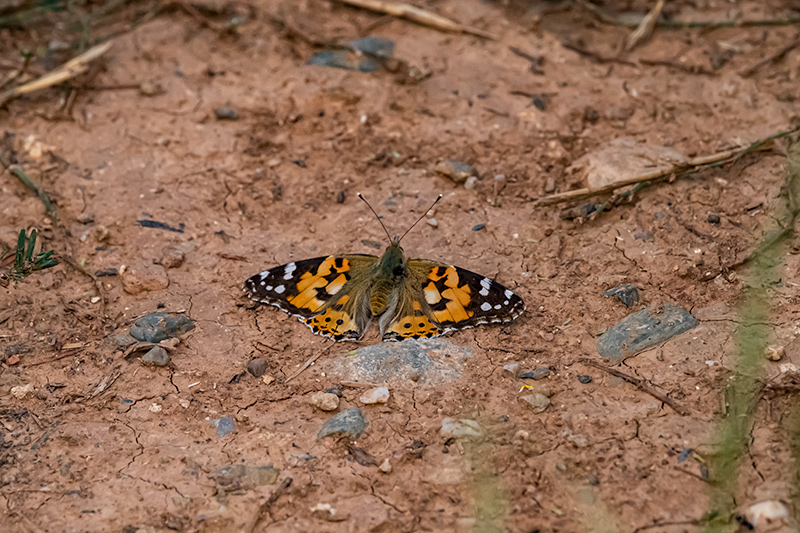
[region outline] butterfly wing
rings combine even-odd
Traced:
[[[249,298],[261,303],[273,305],[290,314],[297,317],[316,333],[337,340],[356,340],[362,337],[371,320],[368,292],[369,283],[378,258],[370,255],[352,254],[346,255],[321,257],[293,262],[266,270],[249,278],[244,282],[243,289]]]
[[[382,317],[381,323],[384,340],[399,340],[406,338],[433,337],[449,331],[469,328],[479,325],[509,322],[517,318],[526,308],[522,298],[494,280],[455,266],[424,260],[410,260],[408,264],[409,274],[407,282],[402,285],[397,312],[385,324]]]

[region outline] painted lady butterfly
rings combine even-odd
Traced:
[[[390,244],[381,257],[362,254],[334,255],[293,262],[264,271],[244,281],[243,291],[254,301],[273,305],[298,318],[316,333],[338,341],[361,339],[373,318],[377,318],[383,341],[437,336],[452,331],[487,324],[505,323],[515,319],[526,309],[523,300],[510,290],[491,279],[458,267],[434,261],[419,259],[407,259],[399,243],[421,218],[399,238],[390,238]],[[389,237],[381,218],[359,193],[359,196],[375,214]],[[431,207],[441,199],[441,194]]]

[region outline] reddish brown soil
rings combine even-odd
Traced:
[[[797,38],[797,26],[656,30],[651,41],[619,61],[602,62],[561,46],[566,40],[609,58],[617,54],[629,30],[601,23],[583,9],[561,10],[546,2],[429,2],[437,12],[500,35],[499,41],[456,35],[317,0],[300,2],[252,2],[259,7],[235,36],[222,35],[181,11],[168,11],[119,36],[63,110],[64,86],[39,91],[0,110],[0,124],[24,169],[54,197],[61,219],[48,218],[39,199],[6,172],[0,185],[0,240],[12,244],[21,228],[39,227],[44,247],[55,249],[62,264],[0,292],[0,520],[5,531],[240,531],[253,525],[260,531],[699,531],[712,503],[697,460],[678,461],[687,447],[708,458],[722,412],[722,393],[734,364],[737,306],[747,279],[724,270],[748,255],[770,221],[769,206],[781,188],[785,158],[773,152],[643,190],[629,202],[584,223],[563,219],[559,207],[533,208],[551,177],[558,192],[582,185],[566,168],[580,156],[622,135],[696,155],[708,154],[785,129],[798,117],[800,50],[743,77],[742,72]],[[373,329],[361,343],[333,344],[272,307],[253,311],[239,290],[245,277],[280,263],[332,253],[380,253],[386,237],[355,193],[363,191],[395,233],[405,229],[441,191],[436,227],[421,223],[403,242],[409,255],[446,261],[496,278],[523,296],[529,310],[512,325],[453,333],[448,339],[473,351],[460,381],[435,386],[393,385],[387,406],[362,406],[359,387],[344,386],[340,409],[359,405],[371,424],[356,446],[393,467],[391,473],[357,463],[343,442],[315,439],[328,415],[309,405],[307,395],[337,384],[314,365],[287,384],[286,379],[313,355],[331,358],[379,341]],[[622,363],[619,370],[647,380],[690,412],[684,416],[632,385],[577,360],[596,359],[595,336],[631,312],[601,293],[624,282],[640,286],[644,306],[672,302],[696,313],[700,327]],[[796,487],[789,432],[781,423],[786,406],[778,399],[760,403],[736,505],[777,498],[790,508]],[[293,27],[321,41],[383,35],[396,43],[395,55],[431,75],[420,83],[392,71],[369,74],[305,65],[315,49],[266,14],[290,21]],[[110,341],[138,317],[161,308],[187,313],[198,326],[172,354],[173,368],[146,368]],[[797,254],[787,256],[786,281],[774,288],[774,342],[787,346],[787,360],[800,365],[796,279],[800,266]],[[669,14],[682,20],[723,20],[735,11],[748,19],[788,17],[789,2],[669,2]],[[259,513],[278,484],[226,493],[210,474],[228,464],[273,465],[293,484]],[[517,401],[523,382],[503,374],[502,365],[516,360],[525,368],[553,367],[551,406],[537,415]],[[129,295],[119,276],[100,277],[97,285],[69,261],[91,273],[116,267],[168,279],[168,287]],[[0,32],[2,68],[16,63],[19,48],[42,46],[58,35],[43,29]],[[438,434],[443,417],[478,419],[489,435],[484,442],[450,441]],[[483,178],[468,191],[434,172],[437,161],[454,158],[475,165]],[[155,265],[168,245],[187,251],[183,265],[166,271]],[[241,372],[253,356],[267,359],[270,385]],[[164,88],[153,97],[128,89],[97,90],[149,80]],[[237,431],[219,440],[210,420],[234,416]],[[142,218],[185,227],[184,233],[139,227]],[[544,58],[539,76],[510,46]],[[35,76],[69,58],[57,55],[31,64]],[[643,14],[650,2],[607,2],[607,9],[628,7]],[[637,58],[697,66],[698,73],[676,66],[636,64]],[[239,121],[217,121],[217,108],[236,108]],[[328,503],[338,512],[333,522],[311,508]],[[547,95],[544,111],[519,92]],[[21,400],[9,391],[30,384],[34,389]],[[706,221],[710,212],[722,217],[719,226]],[[586,108],[597,110],[598,121],[587,120]],[[768,363],[766,375],[776,375],[778,363]],[[715,71],[712,58],[728,59]]]

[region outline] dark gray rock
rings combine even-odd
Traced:
[[[699,321],[692,315],[681,308],[671,305],[666,305],[662,307],[653,307],[631,314],[613,326],[597,339],[597,350],[602,357],[615,360],[620,360],[638,353],[650,347],[668,340],[697,326]]]
[[[224,491],[228,492],[253,489],[259,486],[275,484],[281,471],[271,466],[251,466],[240,464],[235,464],[223,467],[209,475],[216,483],[218,488]]]
[[[125,348],[134,344],[137,342],[137,339],[127,334],[120,334],[118,335],[113,335],[110,337],[111,341],[115,343],[117,346]]]
[[[308,64],[363,72],[367,73],[379,71],[382,67],[381,58],[392,58],[395,44],[390,40],[378,37],[367,37],[348,42],[353,49],[364,53],[360,54],[342,50],[330,50],[321,52],[309,59]]]
[[[626,284],[608,290],[603,293],[604,296],[609,297],[614,296],[627,307],[630,308],[634,306],[639,300],[639,295],[638,288],[634,285],[630,284]]]
[[[468,348],[456,345],[445,339],[437,338],[433,339],[408,340],[394,343],[383,343],[358,349],[353,355],[348,354],[323,362],[319,368],[329,376],[335,376],[344,381],[396,384],[401,383],[407,384],[410,379],[426,385],[438,385],[456,380],[461,377],[463,364],[466,359],[472,356],[472,351]]]
[[[153,312],[137,320],[131,328],[130,333],[133,337],[140,341],[145,342],[157,343],[169,338],[178,336],[195,328],[193,321],[185,315],[163,312]]]
[[[588,375],[579,375],[578,378],[579,382],[583,384],[588,384],[592,382],[593,380],[592,376]]]
[[[323,424],[323,426],[319,432],[317,438],[319,440],[328,436],[347,436],[352,440],[358,439],[363,433],[369,423],[364,417],[359,408],[349,408],[337,414]]]
[[[468,177],[479,177],[479,173],[476,168],[468,164],[458,160],[451,159],[447,160],[441,161],[435,165],[435,171],[440,174],[447,177],[457,184],[461,184],[467,181]]]
[[[170,358],[166,350],[160,346],[156,346],[149,350],[142,358],[143,363],[161,367],[167,366],[170,362]]]
[[[235,431],[235,422],[233,418],[229,417],[223,417],[219,419],[212,420],[212,424],[216,426],[217,434],[218,438],[222,438]]]
[[[262,376],[265,374],[268,367],[268,363],[262,358],[254,358],[248,362],[247,367],[247,371],[252,375],[257,378]]]
[[[548,368],[539,368],[531,371],[525,372],[519,375],[519,378],[526,379],[530,379],[537,380],[542,379],[550,375],[552,371]]]

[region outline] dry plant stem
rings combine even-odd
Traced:
[[[687,163],[674,165],[666,168],[662,167],[642,175],[618,181],[597,189],[584,188],[558,193],[544,197],[536,201],[533,206],[537,207],[554,205],[570,201],[579,200],[611,192],[624,187],[654,180],[673,175],[696,171],[705,167],[715,166],[736,161],[747,153],[770,141],[800,132],[800,127],[792,130],[782,131],[754,142],[747,146],[743,146],[709,155],[690,159]]]
[[[63,65],[34,81],[8,90],[0,94],[0,108],[9,101],[22,95],[34,92],[71,79],[85,72],[88,68],[88,64],[95,59],[101,56],[109,50],[113,43],[110,41],[94,46],[82,54],[74,58]]]
[[[798,35],[793,42],[789,44],[777,52],[752,66],[740,72],[740,76],[747,78],[754,74],[763,67],[771,63],[775,63],[781,60],[790,52],[799,46],[800,46],[800,35]]]
[[[17,177],[20,181],[34,192],[35,192],[46,208],[48,213],[56,218],[58,217],[57,212],[46,192],[34,183],[19,166],[11,164],[9,160],[4,156],[0,154],[0,165],[1,165]]]
[[[245,530],[249,533],[254,532],[265,516],[269,515],[271,508],[286,491],[291,485],[293,480],[287,476],[264,503],[260,505],[251,523]]]
[[[640,44],[647,41],[650,37],[660,16],[664,6],[665,0],[658,0],[656,6],[653,7],[642,20],[638,27],[626,38],[625,50],[630,51]]]
[[[288,383],[294,379],[298,376],[304,371],[312,364],[323,355],[330,352],[330,348],[327,350],[321,351],[307,360],[302,367],[295,372],[295,373],[288,377],[284,383]]]
[[[444,31],[469,34],[497,41],[497,36],[488,32],[461,24],[426,10],[404,3],[385,0],[334,0],[340,3],[402,18]]]
[[[679,414],[686,417],[690,414],[689,410],[677,403],[672,399],[656,390],[650,383],[645,380],[634,377],[617,370],[588,359],[580,359],[579,362],[605,371],[611,375],[622,379],[636,386],[643,391],[669,406]]]

